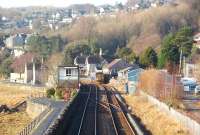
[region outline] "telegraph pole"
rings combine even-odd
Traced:
[[[182,68],[182,49],[181,47],[180,58],[179,69],[179,73],[181,76]]]

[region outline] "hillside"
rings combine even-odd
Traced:
[[[146,9],[147,10],[140,10],[136,12],[121,12],[115,15],[116,17],[105,16],[96,18],[94,17],[83,17],[75,21],[72,25],[68,26],[59,31],[55,31],[55,33],[51,33],[48,35],[55,35],[60,34],[70,42],[84,40],[90,41],[95,40],[96,44],[104,50],[110,54],[114,54],[117,48],[120,47],[127,46],[133,49],[136,54],[140,54],[143,50],[150,46],[157,50],[159,50],[161,42],[164,36],[171,32],[174,33],[180,28],[186,25],[192,27],[194,32],[198,31],[199,25],[199,19],[200,17],[196,9],[198,6],[194,8],[195,4],[191,3],[187,3],[182,1],[177,4],[171,4],[159,7]]]

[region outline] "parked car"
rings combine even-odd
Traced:
[[[184,90],[185,92],[194,91],[197,85],[197,82],[195,78],[181,78],[181,83],[183,84],[184,88]]]

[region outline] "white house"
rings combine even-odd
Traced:
[[[79,67],[77,66],[58,66],[58,84],[60,85],[64,85],[68,87],[69,88],[75,88],[79,87]]]
[[[18,57],[24,54],[25,52],[25,50],[20,48],[15,48],[14,50],[13,48],[13,53],[14,57]]]
[[[20,83],[29,84],[35,85],[35,84],[43,82],[42,81],[42,74],[43,76],[41,69],[41,65],[36,64],[35,59],[37,59],[35,55],[31,53],[26,53],[14,59],[14,61],[11,66],[14,70],[14,72],[12,73],[10,73],[10,82]]]
[[[87,68],[86,63],[86,59],[87,57],[82,55],[81,56],[77,56],[74,60],[74,65],[79,66],[80,74],[82,76],[86,75],[86,70],[87,70],[86,66]]]
[[[83,76],[81,75],[88,76],[94,76],[94,74],[96,74],[98,72],[102,72],[102,68],[104,64],[105,66],[108,62],[107,61],[102,54],[103,54],[101,48],[100,51],[99,55],[94,55],[86,56],[80,55],[82,56],[77,56],[74,60],[74,65],[79,66],[80,70],[80,75]]]
[[[13,36],[10,36],[10,37],[6,39],[5,43],[7,48],[14,49],[12,48],[18,47],[22,47],[23,46],[25,41],[24,42],[24,38],[21,34],[17,34]]]

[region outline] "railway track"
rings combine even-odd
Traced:
[[[96,128],[97,108],[97,98],[98,94],[97,93],[97,88],[96,90],[95,86],[90,86],[90,91],[86,101],[83,113],[81,120],[81,121],[78,133],[77,135],[96,135],[96,130],[97,126]]]
[[[56,133],[56,134],[63,135],[135,135],[135,134],[120,106],[119,102],[110,88],[102,85],[98,87],[95,85],[88,85],[82,90],[81,90],[76,100],[71,106],[71,107],[68,112],[67,116],[63,121],[63,129],[58,129]]]
[[[117,130],[118,134],[121,135],[135,135],[135,133],[129,122],[124,113],[114,93],[111,88],[107,87],[104,86],[106,90],[107,95],[109,103],[111,107],[110,107],[112,111],[113,117]]]

